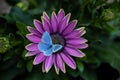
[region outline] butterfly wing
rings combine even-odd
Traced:
[[[47,31],[45,32],[44,32],[41,39],[43,43],[50,44],[52,45],[52,40],[50,35]]]
[[[47,49],[49,50],[43,51],[43,52],[45,56],[50,56],[53,52],[52,53],[52,48]]]
[[[38,49],[43,52],[47,50],[52,46],[50,45],[42,42],[38,44]]]
[[[60,50],[60,48],[61,50],[63,46],[58,44],[54,44],[53,46],[52,44],[52,52],[54,52],[54,53]]]
[[[50,56],[51,54],[56,52],[60,50],[63,46],[58,44],[53,44],[52,41],[50,34],[46,31],[45,33],[44,31],[42,38],[41,37],[42,42],[38,44],[38,46],[39,50],[43,52],[45,56]]]

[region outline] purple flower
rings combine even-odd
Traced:
[[[28,51],[29,52],[25,55],[28,56],[34,56],[35,54],[35,60],[34,58],[33,64],[36,65],[42,63],[42,71],[44,72],[48,72],[53,65],[54,65],[56,73],[59,74],[59,70],[60,70],[65,73],[66,72],[65,68],[65,64],[66,64],[73,69],[76,69],[76,64],[72,57],[70,56],[77,57],[82,57],[86,55],[81,51],[78,49],[83,49],[88,47],[88,44],[86,44],[87,40],[82,37],[85,33],[84,27],[79,28],[74,30],[74,29],[77,23],[77,20],[74,20],[70,22],[69,21],[71,15],[70,13],[66,15],[63,9],[62,9],[58,12],[57,16],[55,12],[52,13],[51,18],[49,18],[47,14],[44,12],[43,11],[43,16],[41,18],[42,21],[41,22],[35,19],[34,22],[34,24],[35,28],[29,27],[28,28],[28,29],[30,33],[25,36],[33,43],[31,43],[25,47]]]

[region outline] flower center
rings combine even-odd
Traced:
[[[64,46],[65,44],[63,37],[58,34],[52,34],[51,37],[53,44],[58,44]]]

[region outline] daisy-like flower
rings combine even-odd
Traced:
[[[70,13],[66,15],[63,9],[62,9],[58,12],[57,16],[55,12],[52,13],[51,18],[44,12],[43,11],[43,16],[41,18],[41,22],[35,19],[34,20],[34,24],[35,28],[31,27],[28,27],[28,29],[30,33],[26,35],[27,39],[33,42],[26,46],[27,51],[28,49],[28,54],[27,52],[26,56],[34,56],[35,54],[35,60],[34,58],[33,64],[36,65],[42,63],[42,71],[44,72],[48,72],[51,68],[54,65],[56,73],[59,74],[59,70],[60,70],[65,73],[66,72],[65,68],[65,64],[66,64],[73,69],[76,69],[76,64],[72,57],[82,57],[86,55],[81,51],[78,49],[83,49],[88,47],[88,44],[86,44],[87,40],[81,37],[82,36],[86,33],[85,32],[84,27],[82,27],[78,29],[74,29],[77,23],[77,20],[69,21],[71,15]]]

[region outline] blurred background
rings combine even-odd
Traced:
[[[120,0],[0,0],[0,80],[120,80]],[[25,45],[29,43],[25,36],[28,32],[26,26],[33,26],[33,19],[38,19],[39,21],[42,14],[44,10],[45,11],[47,12],[49,16],[51,15],[52,11],[58,12],[62,7],[65,11],[67,13],[71,12],[71,20],[73,19],[77,19],[78,21],[76,28],[82,27],[82,26],[86,27],[86,33],[84,36],[88,41],[89,47],[82,51],[87,55],[83,58],[75,58],[75,60],[77,64],[77,69],[73,70],[66,66],[67,73],[63,75],[62,71],[58,76],[55,72],[53,68],[47,73],[42,73],[41,68],[41,64],[36,66],[33,66],[32,62],[34,57],[25,57],[26,52],[25,47],[24,49]]]

